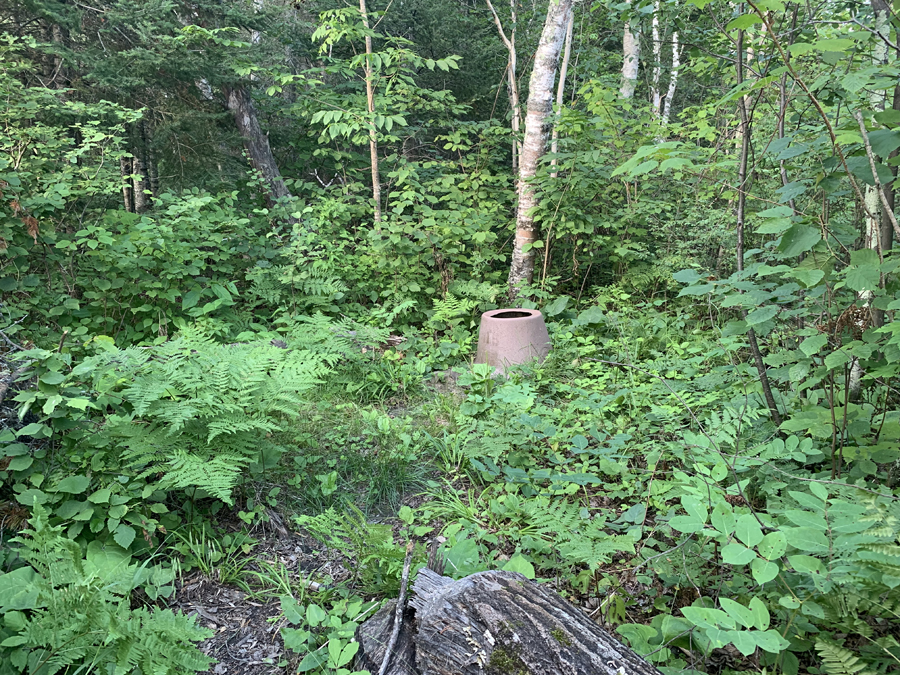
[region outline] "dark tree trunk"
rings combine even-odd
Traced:
[[[261,173],[269,188],[269,202],[273,203],[282,198],[292,196],[283,180],[270,147],[267,135],[262,132],[251,95],[245,86],[224,87],[227,108],[231,111],[243,141],[244,147],[253,166]]]
[[[534,675],[659,675],[659,671],[609,635],[581,611],[550,590],[516,573],[499,571],[478,573],[457,581],[423,568],[419,573],[413,589],[415,596],[409,603],[416,616],[406,618],[388,672],[394,675],[497,675],[515,673]],[[377,673],[391,629],[392,610],[383,609],[361,627],[357,634],[361,647],[357,666]]]

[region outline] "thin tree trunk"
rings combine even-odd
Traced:
[[[567,21],[565,44],[564,52],[559,74],[556,98],[556,105],[557,109],[556,120],[552,131],[550,152],[554,155],[558,152],[559,138],[559,130],[558,126],[561,118],[569,60],[570,60],[574,21],[574,10],[570,9]],[[551,166],[556,167],[559,161],[554,156],[551,160]],[[558,178],[558,173],[555,169],[550,175],[554,178]]]
[[[137,213],[144,213],[148,208],[148,202],[146,192],[148,182],[146,176],[146,172],[144,162],[141,156],[141,149],[136,149],[132,167],[134,190],[133,194],[134,198],[134,211]]]
[[[532,212],[537,205],[537,198],[531,180],[535,175],[540,158],[544,155],[549,134],[548,118],[552,113],[553,89],[556,69],[565,38],[567,20],[573,0],[549,0],[546,20],[535,56],[529,87],[525,128],[519,171],[518,198],[516,232],[508,281],[510,300],[516,300],[520,294],[522,285],[532,283],[534,267],[534,252],[531,247],[538,237]]]
[[[672,36],[672,65],[668,87],[665,99],[661,122],[661,125],[664,129],[668,124],[671,115],[672,105],[675,95],[679,76],[680,64],[681,46],[679,42],[679,35],[678,31],[673,31]],[[677,0],[675,6],[677,9]]]
[[[882,225],[886,215],[882,208],[882,195],[878,194],[878,187],[866,185],[864,190],[865,220],[863,238],[863,248],[871,249],[878,252],[880,259],[883,255],[882,242]],[[872,64],[877,67],[885,65],[888,58],[888,42],[890,35],[890,6],[883,0],[870,0],[874,16],[874,24],[873,29],[876,36],[872,53]],[[857,401],[860,397],[862,386],[863,369],[858,359],[852,358],[848,383],[848,396],[851,401]],[[875,112],[884,111],[886,102],[886,92],[879,90],[874,90],[869,97],[870,108]],[[859,294],[864,307],[868,307],[873,316],[873,323],[878,321],[871,309],[872,291],[864,291]],[[884,286],[885,276],[881,275],[880,286]],[[884,188],[886,197],[888,188]]]
[[[130,177],[132,174],[132,159],[127,157],[120,158],[120,170],[122,178],[122,186],[123,204],[126,211],[130,213],[134,213],[133,190],[133,185]]]
[[[742,95],[738,100],[741,129],[741,149],[739,161],[738,184],[738,198],[736,220],[736,265],[739,272],[744,270],[744,239],[745,209],[750,138],[750,121],[746,98]],[[776,425],[780,426],[782,421],[773,395],[754,329],[750,328],[747,333],[750,348],[757,370],[764,397]],[[743,46],[744,30],[738,30],[736,67],[737,85],[741,86],[744,80]],[[741,310],[746,319],[747,310]]]
[[[620,94],[623,99],[629,99],[633,97],[636,86],[638,75],[640,52],[640,47],[639,38],[637,30],[633,30],[630,22],[625,23],[623,35],[623,56],[622,79]]]
[[[374,91],[373,76],[370,58],[373,52],[372,39],[368,33],[365,38],[366,58],[365,76],[367,99],[367,108],[370,119],[369,139],[372,188],[374,207],[374,220],[377,225],[382,220],[381,203],[381,192],[379,166],[376,131],[374,127]],[[364,27],[369,31],[369,25],[365,0],[360,0],[360,10]]]
[[[267,135],[262,132],[250,93],[245,86],[237,85],[224,87],[226,104],[233,116],[252,166],[261,174],[268,187],[268,200],[271,205],[280,199],[292,196],[283,180],[270,147]]]
[[[511,128],[514,136],[512,144],[512,166],[514,173],[518,170],[521,151],[521,144],[519,140],[519,135],[521,127],[521,112],[517,73],[516,32],[516,25],[517,17],[515,0],[510,0],[511,18],[513,26],[508,37],[505,33],[499,17],[490,0],[485,0],[487,6],[491,12],[501,38],[508,52],[508,62],[506,74],[508,91],[511,113]]]
[[[660,86],[662,67],[662,46],[659,27],[659,16],[661,9],[660,0],[656,0],[654,6],[654,10],[651,27],[653,57],[654,61],[651,79],[651,109],[653,114],[657,119],[661,119],[662,109],[662,104]]]

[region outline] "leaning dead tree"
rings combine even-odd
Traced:
[[[527,579],[521,574],[502,571],[481,572],[456,581],[423,567],[416,579],[411,600],[386,671],[389,675],[497,675],[509,673],[543,675],[660,675],[659,671],[604,631],[585,614],[549,589]],[[376,673],[383,662],[392,629],[396,603],[389,603],[356,631],[360,646],[356,667]]]

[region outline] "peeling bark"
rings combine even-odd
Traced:
[[[516,573],[499,571],[477,573],[456,581],[425,568],[419,571],[410,605],[415,610],[415,621],[405,620],[398,649],[388,672],[394,675],[497,675],[509,673],[587,675],[659,675],[659,671],[604,631],[586,615],[552,591]],[[379,646],[386,642],[384,635],[389,629],[388,613],[383,610],[359,628],[360,655],[357,668],[378,662]]]
[[[250,94],[245,86],[225,86],[224,92],[228,109],[232,114],[243,141],[244,147],[253,167],[261,173],[269,188],[268,197],[270,205],[282,198],[292,197],[283,180],[270,147],[267,135],[262,132],[254,104]]]
[[[531,284],[534,268],[534,252],[530,247],[539,238],[532,213],[537,204],[537,198],[531,181],[535,175],[540,158],[545,154],[550,129],[548,121],[552,113],[553,87],[555,82],[555,73],[566,32],[567,21],[573,0],[550,0],[546,19],[535,57],[529,87],[525,128],[519,171],[517,218],[515,239],[508,282],[510,299],[514,301],[518,298],[522,284]]]
[[[640,47],[639,38],[637,30],[633,30],[630,22],[625,23],[623,37],[623,56],[622,79],[620,91],[620,96],[624,99],[629,99],[633,97],[637,82],[639,66],[640,52]]]
[[[571,7],[568,16],[566,29],[565,46],[558,81],[556,100],[557,113],[556,114],[556,120],[552,131],[550,152],[555,155],[558,151],[559,131],[558,127],[562,112],[564,94],[568,68],[571,52],[574,24],[574,13]],[[551,166],[556,167],[558,162],[555,156],[551,161]],[[558,177],[558,172],[554,171],[550,174],[554,178]]]

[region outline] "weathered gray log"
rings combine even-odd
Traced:
[[[374,675],[379,669],[383,660],[385,650],[393,628],[396,599],[386,603],[370,618],[357,629],[356,637],[361,646],[354,667],[358,670],[367,670]],[[412,611],[408,609],[405,613],[398,640],[393,650],[387,675],[419,675],[415,668],[414,617]]]
[[[659,675],[659,671],[604,631],[585,614],[552,591],[513,572],[495,571],[478,573],[457,581],[441,576],[426,568],[419,571],[409,606],[415,611],[414,625],[408,620],[404,622],[405,650],[398,660],[403,662],[402,668],[388,671],[397,675],[556,675]],[[390,630],[389,619],[381,619],[387,629],[375,629],[375,616],[360,629],[361,655],[373,644],[386,643]],[[372,656],[371,662],[380,663],[380,657]]]

